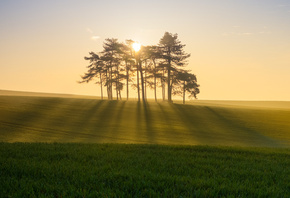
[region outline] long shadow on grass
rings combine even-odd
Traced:
[[[16,134],[15,137],[20,135],[29,141],[43,141],[47,142],[56,141],[66,142],[88,134],[84,133],[83,130],[88,124],[92,118],[96,113],[98,108],[102,105],[103,101],[84,100],[74,99],[42,99],[43,104],[36,103],[37,110],[32,110],[36,108],[29,108],[30,110],[28,112],[30,120],[25,123],[17,123],[17,127],[16,129],[19,135]],[[33,137],[28,135],[33,132]],[[28,132],[27,136],[24,132]],[[27,112],[23,115],[26,116]],[[44,114],[41,117],[40,114]],[[23,116],[22,114],[18,116]],[[54,101],[55,103],[50,102]]]
[[[89,107],[89,109],[87,109],[82,112],[74,112],[78,115],[77,118],[79,120],[76,120],[76,123],[78,125],[70,129],[76,132],[80,132],[86,128],[90,126],[88,125],[90,122],[99,111],[100,107],[102,106],[104,102],[103,100],[99,100],[98,102],[97,100],[93,106],[88,105]],[[77,114],[79,113],[79,115]]]
[[[136,132],[138,132],[142,130],[142,124],[141,126],[142,122],[142,118],[141,107],[141,103],[139,100],[137,103],[137,109],[136,113],[137,123],[136,121],[137,129],[138,131]]]
[[[258,144],[257,143],[262,145],[260,146],[270,146],[268,145],[275,146],[282,146],[274,140],[267,137],[263,135],[257,131],[251,128],[247,127],[241,123],[240,123],[229,118],[231,117],[230,115],[227,117],[215,109],[210,107],[206,107],[207,110],[211,112],[215,116],[218,121],[224,125],[228,126],[228,128],[236,129],[240,133],[241,137],[247,137],[252,139],[254,144],[253,146],[255,146]],[[241,141],[243,141],[242,138]],[[250,141],[249,144],[251,144]],[[233,133],[235,132],[234,130]]]
[[[98,139],[96,139],[98,143],[99,142],[112,142],[125,141],[128,139],[121,137],[117,137],[116,133],[110,133],[115,130],[116,125],[118,128],[120,125],[122,113],[125,103],[125,102],[122,104],[120,108],[118,107],[119,101],[107,101],[105,106],[99,114],[99,116],[96,123],[94,127],[94,133]],[[116,121],[116,119],[119,119],[117,123],[113,122]]]
[[[236,115],[226,114],[228,115],[223,114],[215,108],[207,107],[196,107],[192,106],[184,105],[173,104],[178,114],[182,119],[189,130],[191,130],[194,137],[199,141],[203,143],[210,144],[227,144],[232,145],[232,144],[252,146],[279,146],[276,142],[262,135],[257,131],[248,127],[247,127],[237,120],[233,119]]]
[[[155,131],[153,126],[152,123],[152,118],[150,110],[149,104],[145,102],[137,102],[136,120],[136,124],[137,132],[136,130],[137,136],[138,137],[140,137],[140,139],[144,139],[146,143],[154,143],[155,138],[154,135]]]
[[[175,109],[176,115],[177,116],[182,120],[187,129],[192,135],[195,140],[200,143],[204,143],[209,144],[207,143],[215,144],[217,139],[213,138],[212,139],[213,134],[211,130],[205,120],[208,120],[208,116],[206,119],[203,114],[203,113],[207,113],[203,107],[195,107],[187,105],[175,104],[171,104],[174,109]]]
[[[98,116],[97,121],[94,128],[96,132],[107,132],[112,126],[113,121],[112,118],[116,112],[117,111],[116,106],[117,108],[118,101],[106,101],[106,103],[103,109],[99,112]]]
[[[146,128],[146,132],[147,138],[150,143],[154,143],[155,139],[155,133],[156,133],[154,128],[153,125],[152,114],[150,108],[149,103],[145,102],[141,103],[143,104],[144,113]]]
[[[68,109],[71,111],[65,111],[65,109],[58,114],[54,120],[54,121],[55,122],[50,124],[54,126],[59,126],[59,135],[63,135],[58,137],[59,142],[60,141],[69,141],[74,139],[76,140],[79,138],[84,138],[82,137],[90,138],[91,134],[87,132],[91,127],[91,124],[95,118],[95,117],[104,103],[104,101],[102,100],[94,101],[96,100],[89,100],[84,102],[82,101],[73,104],[77,105],[81,105],[74,109]],[[69,115],[72,114],[74,115]],[[65,133],[60,133],[63,132]]]
[[[41,126],[37,126],[40,120],[44,119],[45,117],[49,116],[50,112],[54,111],[56,109],[64,103],[64,100],[63,100],[59,98],[36,98],[32,97],[34,98],[24,98],[28,101],[24,103],[22,108],[17,109],[17,111],[9,116],[9,117],[5,119],[1,125],[7,125],[9,128],[9,132],[8,136],[12,136],[16,137],[21,134],[22,136],[24,131],[28,131],[35,130]],[[1,130],[2,134],[4,131]]]
[[[35,121],[42,118],[46,113],[52,111],[57,108],[64,102],[62,99],[56,98],[47,99],[45,98],[37,98],[35,99],[30,99],[32,100],[32,104],[27,103],[24,108],[25,110],[21,112],[21,109],[19,110],[15,116],[10,118],[10,120],[16,124],[31,124]]]
[[[122,126],[120,124],[123,118],[124,108],[126,103],[125,101],[121,101],[118,103],[122,105],[116,109],[117,113],[113,120],[112,125],[113,126],[111,130],[111,132],[115,133],[116,134],[120,133],[123,129],[119,128]]]
[[[85,101],[73,100],[73,102],[68,104],[68,108],[59,108],[58,110],[50,122],[47,122],[45,126],[41,128],[37,129],[39,133],[46,140],[44,141],[70,142],[88,141],[93,140],[102,136],[92,130],[92,123],[96,118],[100,109],[104,102],[105,101],[95,101],[91,100]]]
[[[139,138],[142,134],[143,136],[144,129],[144,125],[143,127],[144,122],[142,112],[142,105],[140,101],[138,101],[137,104],[136,110],[137,108],[136,115],[136,127],[137,131],[136,129],[137,136],[139,136]]]
[[[167,112],[166,112],[165,108],[162,104],[158,103],[156,104],[158,104],[162,114],[163,119],[164,118],[167,130],[169,130],[166,132],[176,132],[173,125],[172,124],[172,120],[171,116],[175,116],[176,115],[171,115]]]

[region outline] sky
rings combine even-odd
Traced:
[[[117,38],[121,43],[128,39],[133,39],[144,45],[150,45],[157,44],[166,31],[178,35],[179,40],[186,45],[185,51],[191,54],[188,67],[197,77],[201,92],[198,96],[199,99],[214,100],[290,100],[290,0],[180,0],[176,1],[168,0],[121,0],[31,0],[0,0],[0,89],[8,90],[93,95],[100,95],[100,90],[94,83],[84,84],[77,83],[89,63],[83,59],[91,51],[98,52],[102,51],[102,44],[106,38]],[[132,98],[137,95],[132,93]]]

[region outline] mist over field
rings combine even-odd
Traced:
[[[255,196],[288,197],[290,193],[289,188],[289,175],[290,115],[289,102],[206,101],[195,101],[185,105],[180,100],[175,103],[147,101],[149,102],[104,100],[79,96],[1,91],[0,102],[0,175],[2,193],[13,197],[34,196],[102,196],[112,197],[121,196],[180,196],[189,197],[194,195],[199,197],[236,196],[244,197]]]
[[[93,1],[89,0],[77,1],[61,0],[53,1],[25,0],[0,1],[0,197],[180,197],[283,197],[290,198],[290,58],[290,4],[289,0],[254,0],[234,1],[222,0],[138,1],[129,0]]]
[[[48,95],[31,96],[31,93],[21,93],[11,92],[11,96],[0,96],[0,117],[1,127],[0,139],[5,142],[63,142],[118,143],[167,144],[202,145],[242,146],[261,147],[289,147],[290,136],[289,132],[290,124],[290,113],[289,102],[257,102],[235,101],[195,101],[185,105],[176,103],[158,102],[151,101],[144,103],[136,101],[113,101],[85,98],[72,97],[65,95]]]

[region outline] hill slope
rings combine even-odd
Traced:
[[[86,95],[88,96],[83,95],[67,94],[54,93],[36,92],[19,91],[9,90],[1,90],[0,88],[0,96],[25,96],[42,97],[50,97],[67,98],[80,98],[85,99],[83,98],[92,99],[100,99],[100,97],[96,96],[92,96]]]
[[[5,142],[74,142],[97,143],[127,143],[158,144],[215,145],[238,146],[281,147],[290,147],[290,111],[287,101],[284,109],[280,104],[278,108],[248,106],[235,104],[197,102],[187,105],[149,102],[145,105],[134,101],[111,101],[90,99],[70,98],[38,97],[22,96],[0,96],[0,141]]]

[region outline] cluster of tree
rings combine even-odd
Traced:
[[[188,92],[189,96],[196,98],[196,96],[199,92],[199,86],[195,75],[184,69],[190,56],[190,54],[185,53],[184,48],[185,47],[178,39],[178,35],[166,32],[160,40],[158,45],[150,46],[140,46],[140,50],[134,41],[127,39],[125,43],[121,43],[116,39],[106,39],[103,45],[103,51],[98,53],[90,52],[90,56],[84,58],[90,62],[87,72],[81,76],[82,80],[79,83],[89,82],[96,79],[96,83],[100,85],[101,91],[101,97],[103,100],[103,88],[106,87],[107,97],[109,100],[113,100],[113,90],[114,88],[116,100],[122,99],[121,92],[126,84],[127,101],[129,97],[129,85],[135,89],[137,89],[138,99],[145,101],[147,97],[147,88],[154,89],[155,100],[157,101],[157,87],[161,88],[162,92],[162,99],[171,102],[172,100],[172,95],[179,95],[183,96],[183,102],[185,102],[185,96]],[[167,98],[166,95],[166,86],[167,88]]]

